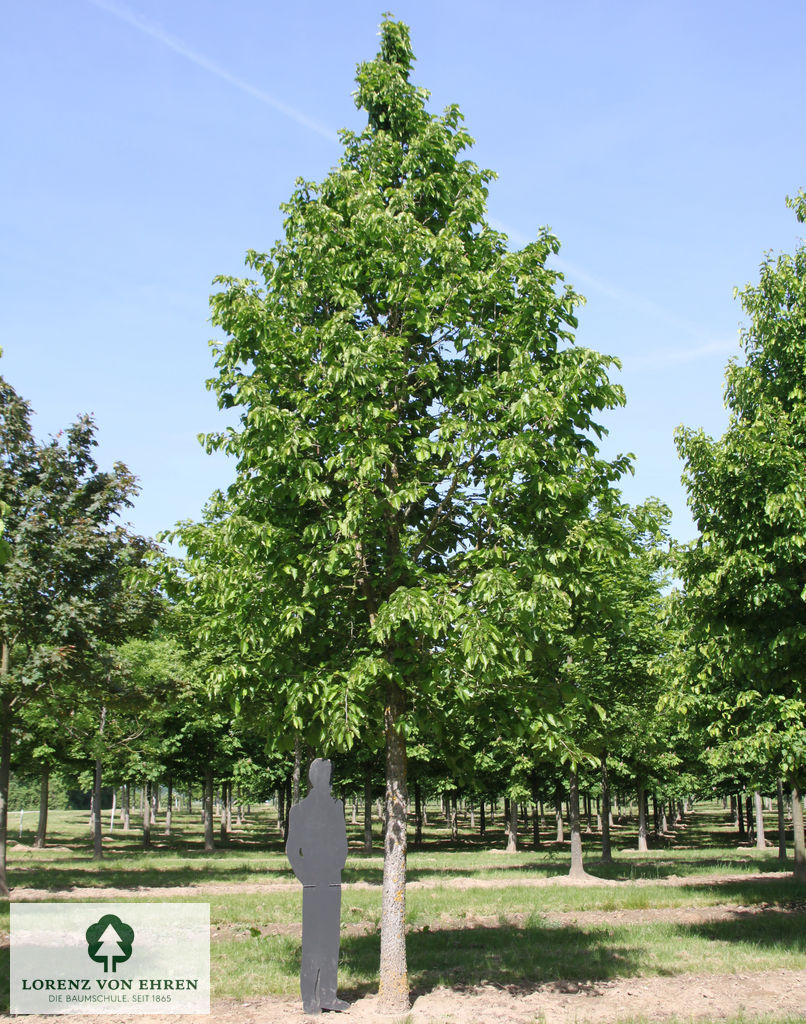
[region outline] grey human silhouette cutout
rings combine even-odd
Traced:
[[[300,986],[304,1013],[316,1014],[323,1010],[344,1011],[351,1004],[337,997],[337,978],[340,936],[341,872],[346,861],[348,849],[343,804],[332,797],[330,792],[332,765],[329,760],[316,758],[309,768],[310,792],[301,802],[291,808],[286,853],[296,877],[303,883],[303,918]]]

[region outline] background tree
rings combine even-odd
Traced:
[[[806,772],[806,395],[803,372],[806,361],[806,246],[801,245],[793,255],[767,256],[761,266],[760,284],[746,287],[740,297],[751,324],[740,335],[746,363],[731,362],[726,373],[725,399],[731,415],[724,437],[714,442],[701,431],[679,429],[676,442],[686,465],[684,480],[700,535],[681,560],[691,641],[696,651],[697,683],[716,698],[717,721],[734,737],[752,745],[755,756],[777,763],[792,788],[796,875],[806,879],[802,801]],[[806,214],[806,195],[802,193],[789,203],[802,222]]]
[[[92,456],[95,429],[91,417],[82,416],[60,436],[38,445],[30,429],[30,406],[0,377],[0,501],[8,509],[3,523],[9,558],[0,569],[0,839],[0,893],[8,894],[5,873],[8,784],[13,722],[23,706],[42,698],[66,711],[100,669],[100,646],[121,636],[124,619],[130,626],[148,612],[148,595],[129,596],[122,583],[123,567],[141,559],[148,544],[116,521],[135,493],[135,479],[124,465],[116,462],[111,472],[100,471]]]

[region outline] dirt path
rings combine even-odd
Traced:
[[[687,1019],[769,1015],[772,1007],[777,1015],[803,1016],[806,1006],[806,972],[779,970],[728,975],[705,975],[683,974],[671,978],[661,977],[629,979],[584,984],[572,983],[547,984],[525,992],[511,992],[486,985],[463,993],[441,988],[416,997],[406,1024],[529,1024],[539,1019],[544,1024],[608,1024],[614,1020],[637,1016],[660,1023],[670,1018]],[[211,1004],[211,1016],[93,1016],[101,1024],[165,1024],[170,1018],[184,1024],[252,1024],[276,1024],[313,1019],[303,1016],[299,1000],[277,999],[217,1000]],[[336,1024],[375,1024],[402,1019],[377,1015],[374,995],[358,1000],[347,1013],[319,1018]],[[52,1024],[53,1017],[26,1016],[26,1024]]]

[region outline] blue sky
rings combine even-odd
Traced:
[[[356,63],[374,56],[383,4],[196,0],[28,0],[6,5],[0,52],[4,97],[0,298],[3,317],[1,372],[36,409],[35,430],[43,439],[86,411],[97,419],[101,465],[123,460],[141,480],[142,493],[129,517],[138,531],[151,535],[183,518],[196,518],[208,494],[232,479],[225,459],[205,455],[195,437],[224,423],[203,383],[212,372],[208,300],[215,274],[242,274],[246,249],[268,250],[282,232],[279,204],[289,197],[296,176],[320,181],[340,157],[337,129],[364,125],[351,97]],[[621,358],[628,406],[608,416],[607,452],[634,451],[637,474],[623,485],[629,501],[655,494],[672,506],[675,536],[693,537],[672,432],[681,423],[719,434],[725,426],[721,381],[728,357],[737,354],[741,310],[732,290],[754,280],[765,250],[793,250],[802,231],[783,199],[806,185],[806,137],[801,124],[806,82],[806,6],[799,2],[770,3],[490,3],[407,0],[391,7],[410,26],[417,61],[413,79],[430,90],[433,111],[456,101],[476,142],[472,158],[500,175],[490,194],[489,217],[518,248],[548,224],[563,243],[558,265],[588,301],[580,313],[579,343]]]

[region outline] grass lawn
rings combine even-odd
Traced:
[[[806,970],[806,887],[779,873],[792,867],[777,860],[776,847],[763,852],[741,845],[722,807],[702,804],[673,838],[662,839],[646,854],[635,853],[635,825],[629,822],[614,830],[614,864],[598,864],[598,835],[585,835],[587,870],[608,884],[575,887],[546,881],[567,872],[570,862],[568,844],[546,843],[542,849],[503,854],[503,832],[491,828],[483,842],[466,827],[455,845],[440,822],[427,829],[423,849],[410,852],[407,906],[409,967],[413,992],[426,993],[441,985],[464,991],[485,984],[523,992],[552,981],[589,982],[691,973],[722,975],[777,969]],[[105,859],[93,862],[86,812],[53,812],[48,847],[36,852],[29,831],[9,847],[11,898],[72,899],[77,887],[85,900],[203,901],[211,906],[212,998],[297,994],[300,950],[301,891],[285,858],[273,811],[260,807],[225,847],[208,856],[203,853],[197,815],[176,814],[171,838],[152,830],[154,849],[142,852],[139,833],[116,830],[105,841]],[[343,880],[340,988],[348,1000],[377,990],[382,851],[363,855],[358,827],[349,827],[352,848]],[[8,1009],[8,904],[0,904],[0,931],[4,937],[0,973],[0,1008]]]

